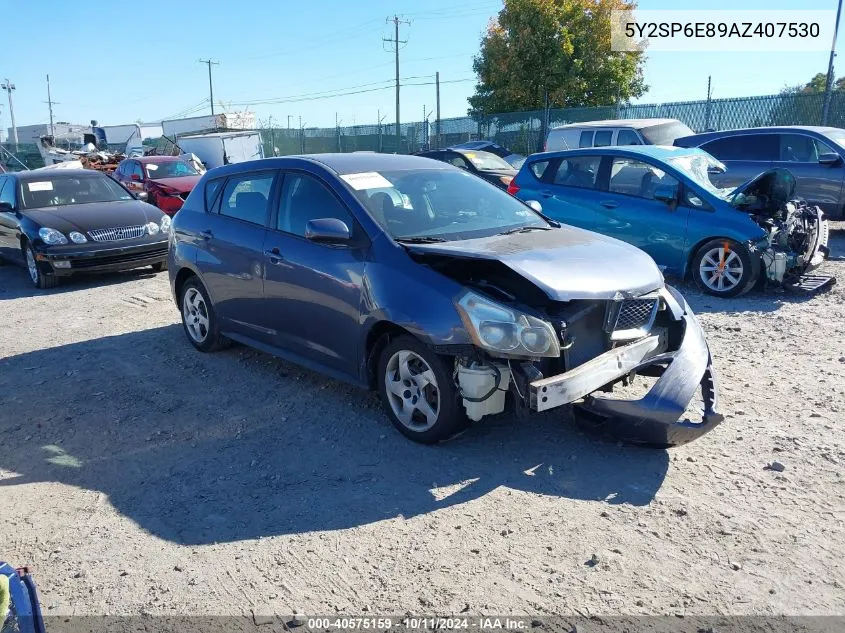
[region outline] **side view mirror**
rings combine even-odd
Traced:
[[[0,202],[0,212],[13,212],[14,210],[11,204],[7,202]]]
[[[130,177],[131,180],[134,181],[140,181],[141,179],[140,175],[133,173]]]
[[[539,213],[542,213],[542,206],[540,202],[535,200],[529,200],[524,203],[535,211]]]
[[[669,185],[663,184],[656,187],[654,191],[653,198],[668,204],[673,204],[677,201],[678,189],[676,185]]]
[[[819,155],[818,159],[818,163],[824,165],[836,165],[842,162],[841,157],[836,153],[831,152],[829,153],[823,153]]]
[[[143,201],[147,201],[149,197],[148,192],[144,191],[142,191],[135,193],[136,200],[137,199]]]
[[[349,242],[351,239],[351,231],[344,221],[334,218],[320,218],[308,221],[306,225],[305,236],[308,240],[319,243],[336,244]]]

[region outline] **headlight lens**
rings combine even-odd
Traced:
[[[160,225],[160,229],[162,233],[169,233],[171,226],[172,221],[169,216],[165,215],[161,220]]]
[[[456,302],[456,307],[475,344],[483,349],[505,357],[558,357],[560,353],[559,344],[552,325],[542,320],[502,305],[471,291],[467,291]]]
[[[160,229],[158,224],[157,224],[153,222],[148,222],[150,223],[146,224],[146,229],[149,235],[154,235],[158,234]]]
[[[57,230],[52,228],[45,227],[40,229],[39,230],[39,236],[44,243],[48,245],[60,245],[67,244],[68,241],[64,234]]]
[[[76,231],[71,231],[68,235],[70,239],[73,243],[80,244],[87,242],[87,239],[85,235],[81,233]]]

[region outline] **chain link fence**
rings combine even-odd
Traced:
[[[697,132],[776,125],[821,125],[824,94],[778,95],[651,104],[631,104],[615,106],[555,109],[497,114],[479,118],[463,117],[401,124],[401,136],[397,139],[395,124],[347,126],[303,129],[267,128],[261,130],[266,156],[308,153],[362,151],[412,153],[426,149],[444,147],[467,141],[485,139],[492,140],[518,153],[528,154],[541,150],[549,128],[570,123],[612,119],[657,118],[672,118],[680,120]],[[845,92],[833,92],[827,125],[845,128]]]
[[[652,104],[628,104],[615,106],[554,109],[498,114],[478,118],[462,117],[400,124],[398,137],[395,124],[358,125],[323,128],[261,128],[265,156],[337,152],[365,151],[406,154],[433,148],[447,147],[462,142],[484,139],[492,140],[518,153],[527,154],[542,150],[548,129],[562,124],[609,119],[655,118],[672,118],[680,120],[697,132],[773,125],[821,125],[824,94],[789,94]],[[2,146],[31,168],[43,165],[35,145],[20,145],[16,148],[7,142]],[[845,128],[845,92],[833,92],[827,125]],[[17,168],[6,160],[7,168]]]

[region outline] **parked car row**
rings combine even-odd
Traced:
[[[568,406],[583,420],[628,441],[663,446],[682,444],[703,435],[721,422],[710,353],[702,331],[681,293],[664,283],[663,272],[683,277],[689,272],[704,291],[727,298],[749,290],[759,279],[818,288],[833,280],[807,276],[827,255],[828,223],[817,206],[795,200],[796,178],[785,168],[768,169],[735,189],[719,188],[710,179],[728,172],[727,166],[699,147],[603,146],[596,129],[585,148],[530,155],[517,171],[496,154],[472,147],[453,147],[412,157],[369,153],[335,154],[263,159],[222,166],[200,175],[188,164],[172,158],[126,159],[112,178],[97,172],[70,169],[0,175],[0,256],[25,264],[36,287],[51,287],[63,274],[142,267],[169,268],[171,287],[189,342],[200,351],[211,352],[235,340],[379,393],[391,422],[407,437],[426,444],[446,439],[470,422],[511,409],[540,412]],[[639,375],[657,379],[643,398],[633,400],[604,395]],[[695,400],[701,415],[689,420],[685,413]]]

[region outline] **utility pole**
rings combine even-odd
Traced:
[[[441,145],[441,124],[440,101],[440,83],[439,70],[436,74],[436,149],[440,149]]]
[[[219,62],[213,60],[209,58],[204,60],[200,58],[199,62],[202,63],[207,64],[208,68],[209,88],[210,97],[211,115],[214,116],[214,103],[213,94],[212,73],[211,69],[212,65],[219,65]]]
[[[711,119],[711,109],[712,105],[711,100],[712,95],[711,88],[711,76],[708,76],[707,92],[706,115],[705,127],[705,131],[710,131],[711,127],[710,125]]]
[[[380,113],[380,110],[377,110],[378,132],[378,152],[383,152],[382,135],[382,123],[386,117],[386,115],[382,116]]]
[[[290,130],[290,120],[292,115],[287,115],[287,129]]]
[[[395,98],[396,102],[395,106],[396,110],[396,140],[397,144],[396,151],[398,154],[401,150],[400,108],[400,84],[399,61],[399,54],[400,44],[406,44],[407,40],[399,41],[399,25],[403,23],[410,26],[410,22],[406,20],[400,20],[398,16],[394,15],[392,19],[388,18],[388,22],[393,22],[394,26],[394,39],[386,39],[382,40],[393,44],[395,55]]]
[[[52,101],[51,96],[49,74],[46,75],[47,82],[48,100],[46,103],[48,104],[50,121],[50,135],[54,135],[54,122],[52,105],[60,103]]]
[[[271,140],[272,155],[275,157],[277,154],[275,145],[274,130],[272,123],[272,115],[269,116],[268,126],[270,130]]]
[[[842,0],[839,0],[836,17],[835,28],[832,42],[827,75],[822,120],[822,125],[827,125],[832,92],[835,53],[835,49],[842,7]]]
[[[302,118],[300,114],[299,118],[300,140],[300,153],[303,154],[305,153],[304,140],[304,130],[302,122]]]
[[[18,141],[18,135],[14,115],[13,104],[12,91],[16,89],[15,85],[10,82],[7,77],[4,84],[0,84],[0,88],[7,91],[13,137],[13,144],[17,149]]]

